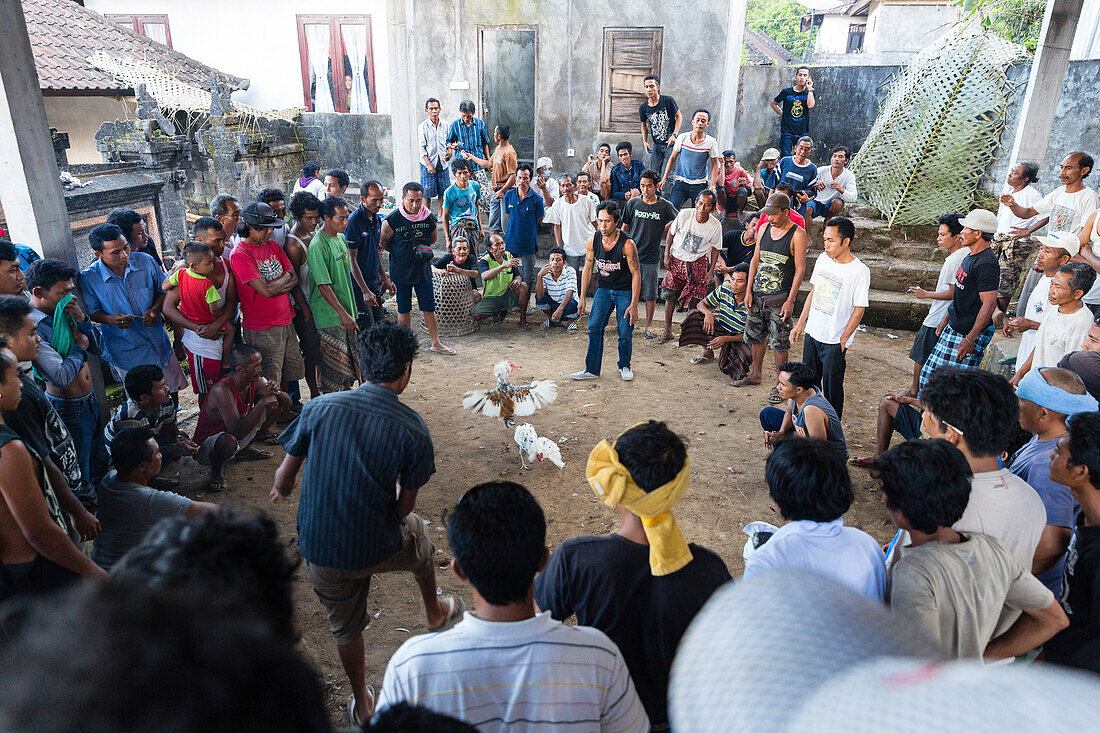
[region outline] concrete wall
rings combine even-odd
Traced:
[[[99,13],[167,14],[174,49],[216,69],[252,81],[249,90],[233,94],[233,99],[263,109],[285,109],[303,106],[304,100],[296,14],[353,15],[371,15],[371,31],[379,113],[390,111],[391,80],[387,0],[327,0],[323,3],[311,3],[300,0],[238,0],[228,4],[221,0],[86,0],[83,5]]]
[[[392,187],[394,182],[394,173],[391,119],[389,115],[364,115],[321,113],[307,113],[302,115],[301,135],[311,153],[316,150],[316,160],[326,168],[342,168],[348,172],[353,182],[360,183],[366,180],[377,179],[385,185]]]
[[[409,65],[407,110],[398,114],[403,79],[394,79],[394,147],[410,150],[415,139],[415,124],[423,118],[423,102],[429,95],[442,100],[444,119],[454,120],[460,100],[470,98],[481,106],[478,72],[478,26],[532,25],[538,29],[538,45],[535,104],[537,152],[553,157],[557,171],[578,170],[599,141],[617,142],[626,138],[640,149],[640,134],[612,134],[599,132],[603,33],[605,27],[664,27],[662,91],[675,97],[687,118],[697,106],[712,110],[711,131],[718,129],[725,58],[725,31],[728,23],[729,3],[715,0],[691,7],[689,13],[670,12],[669,3],[653,0],[631,3],[627,14],[623,4],[591,0],[465,0],[462,28],[458,39],[459,55],[468,89],[450,89],[455,45],[453,5],[437,0],[415,1],[408,48],[401,55],[400,63]],[[397,151],[398,181],[417,177],[416,156],[405,157]],[[576,150],[573,159],[565,157],[568,148]],[[427,61],[434,58],[440,61],[429,68]],[[405,4],[391,0],[391,9]],[[684,61],[706,59],[698,63]]]
[[[850,25],[857,20],[861,22],[865,19],[839,15],[827,15],[822,18],[822,22],[818,29],[814,49],[815,58],[822,54],[846,54],[849,31]]]
[[[73,164],[88,164],[101,162],[102,158],[96,147],[95,136],[102,122],[118,119],[133,119],[134,101],[130,98],[94,97],[59,97],[45,96],[44,101],[47,119],[50,126],[68,134],[70,146],[67,152],[68,161]]]
[[[932,40],[946,33],[959,16],[958,8],[952,5],[918,3],[908,4],[882,3],[873,8],[869,14],[864,49],[865,53],[874,57],[878,63],[898,63],[927,46]]]
[[[1083,60],[1100,58],[1100,0],[1085,0],[1071,50],[1071,60]]]

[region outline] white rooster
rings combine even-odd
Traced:
[[[521,467],[529,468],[526,461],[536,462],[549,461],[560,468],[564,467],[559,447],[551,440],[545,437],[538,436],[533,426],[529,423],[525,423],[515,428],[514,440],[520,448],[521,456]]]
[[[500,419],[508,427],[512,427],[514,423],[513,417],[523,417],[532,415],[539,409],[553,402],[557,396],[557,384],[552,380],[535,380],[524,386],[515,386],[509,383],[508,376],[516,367],[506,360],[496,364],[493,371],[497,379],[497,386],[491,390],[471,390],[466,393],[463,400],[463,408],[470,412]]]

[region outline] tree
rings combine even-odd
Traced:
[[[756,31],[766,33],[795,56],[801,59],[812,41],[812,32],[801,30],[801,18],[808,13],[807,9],[796,0],[748,0],[746,7],[746,25]]]

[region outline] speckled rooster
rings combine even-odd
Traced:
[[[506,359],[497,364],[493,370],[498,382],[494,390],[471,390],[466,393],[463,400],[463,408],[470,412],[500,419],[508,427],[514,427],[514,418],[532,415],[539,409],[553,402],[557,396],[557,384],[552,380],[536,380],[524,386],[515,386],[508,381],[508,377],[516,367]]]

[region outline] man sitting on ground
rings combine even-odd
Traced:
[[[772,571],[794,569],[807,571],[833,580],[864,596],[880,602],[884,599],[886,575],[882,550],[874,538],[859,529],[845,526],[843,518],[854,500],[850,477],[844,464],[827,444],[819,440],[791,437],[778,444],[767,458],[765,476],[769,494],[786,523],[750,555],[745,564],[744,578]]]
[[[529,299],[529,291],[527,286],[518,275],[523,265],[519,257],[506,255],[504,238],[498,233],[494,232],[489,235],[486,254],[479,260],[478,267],[484,287],[482,297],[471,310],[471,318],[478,321],[493,317],[495,325],[503,322],[510,309],[518,307],[520,328],[526,330],[528,326],[527,317],[527,307]]]
[[[714,359],[714,349],[720,349],[719,367],[732,381],[743,377],[751,366],[751,348],[742,340],[747,314],[744,302],[747,287],[748,265],[742,262],[732,268],[719,287],[711,291],[685,319],[681,327],[679,347],[692,346],[703,346],[703,352],[692,358],[691,363],[701,364]]]
[[[662,422],[650,421],[629,428],[612,443],[603,440],[591,453],[589,479],[600,501],[619,512],[620,528],[612,535],[568,538],[553,554],[535,582],[535,602],[560,622],[575,614],[579,626],[590,626],[605,632],[621,651],[651,723],[659,728],[668,723],[667,694],[669,674],[676,648],[689,624],[714,591],[730,579],[730,574],[719,555],[695,544],[687,544],[677,528],[676,546],[672,548],[660,526],[650,529],[648,518],[667,513],[689,488],[690,471],[685,443]]]
[[[282,410],[290,406],[290,396],[280,391],[277,384],[262,377],[262,355],[257,348],[244,344],[234,346],[230,359],[232,373],[212,387],[208,398],[201,409],[193,440],[199,447],[195,457],[198,462],[211,468],[206,490],[212,492],[222,491],[225,487],[224,464],[232,458],[239,460],[254,460],[270,458],[272,453],[250,446],[255,439],[273,446],[277,441],[269,432]]]
[[[1014,386],[1033,368],[1052,367],[1057,365],[1067,353],[1078,350],[1086,337],[1093,321],[1092,313],[1081,300],[1090,290],[1098,274],[1091,266],[1081,262],[1071,262],[1059,268],[1050,285],[1048,299],[1052,307],[1044,311],[1042,322],[1038,328],[1035,347],[1024,363],[1019,366],[1011,381]]]
[[[218,510],[216,504],[193,501],[177,494],[151,488],[149,482],[161,471],[162,455],[152,431],[147,426],[121,429],[113,438],[110,444],[114,467],[101,482],[98,493],[98,517],[102,525],[102,531],[95,541],[92,553],[92,560],[108,571],[133,547],[139,544],[151,528],[162,519],[178,515],[193,516]]]
[[[744,210],[752,189],[753,181],[737,161],[735,152],[731,149],[723,151],[723,183],[717,191],[719,201],[726,215],[736,215],[739,222],[744,217]]]
[[[807,203],[806,216],[809,220],[822,215],[826,224],[834,217],[841,214],[845,203],[855,203],[857,199],[856,177],[847,167],[850,157],[848,149],[841,144],[833,148],[829,166],[819,166],[817,170],[816,197]]]
[[[1032,435],[1030,441],[1017,451],[1010,464],[1010,470],[1038,492],[1046,511],[1046,523],[1030,570],[1058,597],[1061,593],[1064,558],[1069,543],[1076,505],[1068,487],[1051,479],[1049,473],[1052,452],[1066,432],[1066,417],[1080,412],[1097,410],[1097,401],[1087,394],[1079,377],[1068,370],[1056,368],[1033,369],[1017,386],[1020,426]]]
[[[1013,657],[1035,649],[1068,624],[1064,613],[1051,592],[1014,559],[1011,552],[997,539],[986,534],[956,529],[971,499],[970,471],[966,457],[944,440],[908,441],[884,454],[875,465],[887,510],[895,524],[912,538],[910,545],[898,548],[890,572],[889,602],[892,610],[936,644],[939,651],[956,658],[980,658],[991,661]],[[998,621],[1008,610],[1016,620],[1003,633]],[[1027,617],[1015,618],[1021,610]]]
[[[565,250],[560,247],[555,247],[548,254],[548,263],[540,271],[536,280],[536,305],[548,318],[542,325],[544,331],[567,320],[571,320],[567,328],[568,333],[576,333],[578,329],[575,321],[578,307],[577,292],[577,275],[574,268],[565,264]]]
[[[842,461],[847,461],[848,453],[842,425],[833,408],[816,388],[817,376],[814,370],[803,363],[791,362],[778,366],[779,375],[778,388],[782,400],[788,400],[788,405],[784,411],[774,407],[765,407],[760,414],[760,422],[764,432],[765,445],[774,446],[792,434],[827,442],[829,449]]]
[[[466,238],[465,234],[456,234],[449,243],[449,252],[433,262],[432,266],[435,273],[460,275],[468,278],[472,292],[472,301],[475,305],[481,297],[478,287],[480,275],[478,263],[472,254],[470,242]]]
[[[1044,656],[1047,661],[1100,673],[1100,564],[1100,485],[1100,414],[1094,411],[1074,415],[1068,421],[1068,432],[1060,439],[1051,454],[1050,480],[1069,487],[1081,510],[1076,518],[1067,556],[1064,579],[1065,585],[1061,597],[1069,618],[1069,626],[1044,645]]]
[[[548,728],[567,725],[586,730],[645,732],[651,727],[620,651],[602,631],[584,626],[569,626],[553,619],[549,612],[536,613],[533,597],[534,576],[546,567],[549,553],[545,543],[546,523],[542,508],[527,489],[512,482],[496,481],[475,486],[463,495],[448,519],[447,538],[453,553],[452,572],[473,587],[475,610],[447,632],[417,636],[405,642],[388,662],[378,703],[379,710],[402,700],[461,718],[483,731],[503,731],[536,720]]]
[[[162,369],[154,365],[141,365],[127,372],[124,383],[127,399],[114,413],[104,430],[104,441],[109,447],[121,430],[142,428],[149,429],[161,448],[164,465],[173,463],[186,455],[194,455],[199,447],[178,429],[177,414]],[[151,486],[161,489],[173,488],[179,483],[172,479],[163,479],[154,474]]]

